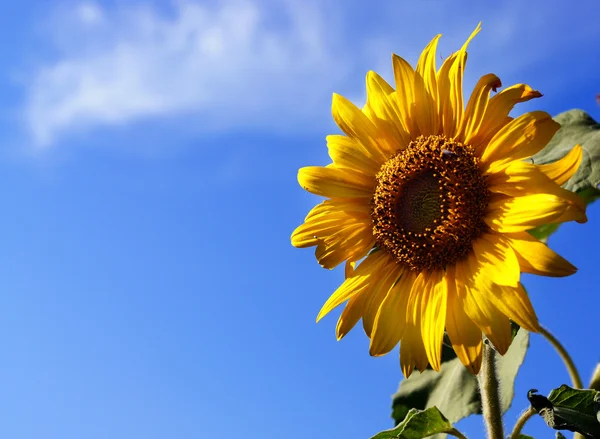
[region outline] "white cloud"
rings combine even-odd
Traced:
[[[24,120],[36,146],[46,148],[68,133],[105,126],[126,124],[143,119],[192,114],[198,131],[206,132],[242,128],[297,131],[330,121],[327,116],[331,92],[345,92],[353,97],[364,94],[360,79],[369,68],[376,68],[390,79],[390,52],[394,51],[414,62],[421,48],[438,32],[445,33],[440,52],[445,55],[458,48],[478,21],[483,20],[484,30],[471,49],[477,68],[467,71],[467,86],[472,85],[475,74],[497,71],[506,83],[528,80],[515,74],[536,62],[548,86],[562,87],[573,73],[573,55],[585,42],[600,38],[600,32],[588,12],[563,5],[562,9],[548,8],[543,0],[532,0],[528,13],[524,13],[521,0],[509,0],[493,6],[461,7],[462,2],[450,3],[446,0],[424,0],[420,2],[384,2],[364,14],[339,2],[241,0],[221,2],[208,6],[195,0],[178,1],[168,11],[146,6],[122,5],[120,9],[107,9],[87,0],[74,8],[60,10],[48,39],[54,59],[41,65],[32,73],[23,110]]]
[[[192,111],[198,112],[198,121],[207,130],[223,129],[229,127],[292,124],[291,118],[299,114],[309,115],[316,101],[329,96],[334,82],[344,75],[344,63],[335,53],[335,37],[328,34],[321,15],[304,4],[301,8],[290,2],[276,17],[246,0],[211,9],[193,2],[176,4],[171,17],[162,16],[152,9],[140,7],[111,14],[88,2],[76,9],[77,16],[86,29],[68,29],[74,38],[78,32],[84,44],[73,45],[73,38],[61,37],[56,41],[69,41],[57,61],[38,69],[30,85],[25,112],[26,121],[38,146],[49,146],[62,132],[100,124],[122,124],[141,117]],[[89,23],[102,24],[89,29]]]
[[[83,24],[94,25],[98,24],[103,22],[104,17],[104,13],[102,9],[96,4],[92,2],[86,2],[79,4],[76,8],[76,16]]]

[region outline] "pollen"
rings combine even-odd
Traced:
[[[427,269],[441,269],[465,257],[472,250],[472,242],[487,229],[484,218],[488,202],[488,190],[486,180],[479,170],[479,159],[471,146],[440,136],[420,136],[401,151],[387,160],[376,175],[377,185],[372,201],[371,214],[377,246],[391,254],[400,263],[415,271]]]

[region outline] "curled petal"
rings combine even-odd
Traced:
[[[502,85],[500,80],[495,74],[487,74],[478,81],[466,107],[465,116],[463,120],[457,136],[459,140],[464,140],[465,143],[470,144],[472,139],[480,130],[488,104],[490,91],[498,89]]]
[[[521,232],[519,233],[504,234],[504,237],[514,250],[519,262],[522,272],[535,274],[552,277],[562,277],[572,275],[578,270],[572,264],[549,248],[549,247],[527,232]]]
[[[582,160],[583,152],[581,145],[577,145],[572,148],[570,152],[561,159],[551,164],[539,165],[538,169],[559,185],[565,184],[576,172],[578,170]]]
[[[544,148],[561,126],[553,120],[549,114],[541,111],[537,111],[525,114],[513,120],[498,131],[491,140],[483,152],[481,157],[482,163],[485,168],[501,167],[515,161],[530,157]]]

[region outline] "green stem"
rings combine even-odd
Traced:
[[[589,388],[590,389],[596,390],[600,391],[600,363],[599,363],[593,373],[590,381]]]
[[[536,412],[531,406],[525,411],[523,412],[517,421],[510,436],[510,439],[518,439],[522,429],[525,424]]]
[[[488,434],[488,439],[503,439],[504,437],[499,392],[499,385],[496,368],[495,357],[495,351],[490,347],[487,340],[483,347],[483,358],[481,372],[478,374],[482,404],[482,410]]]
[[[540,334],[544,336],[556,350],[563,361],[567,369],[571,379],[574,388],[581,389],[583,388],[583,384],[579,374],[571,357],[561,343],[544,327],[540,325]]]
[[[460,439],[467,439],[466,436],[465,436],[457,430],[456,429],[452,429],[454,430],[448,432],[447,434],[454,436]]]

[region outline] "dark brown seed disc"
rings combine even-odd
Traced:
[[[376,177],[378,183],[372,202],[371,214],[373,222],[373,231],[379,247],[391,254],[401,263],[416,271],[427,269],[442,269],[467,255],[472,248],[472,242],[487,229],[484,218],[488,202],[488,191],[485,179],[479,170],[479,160],[472,147],[440,136],[421,136],[410,143],[408,147],[390,158],[382,167]]]

